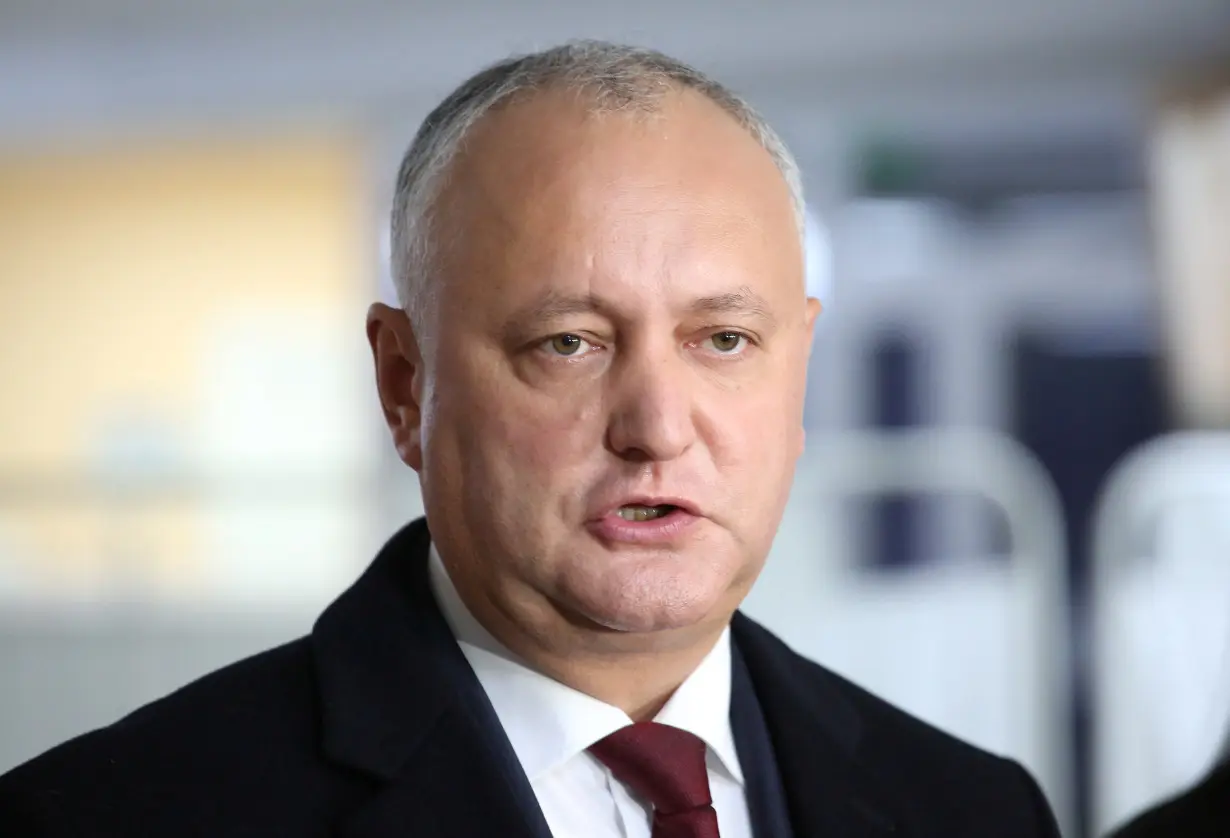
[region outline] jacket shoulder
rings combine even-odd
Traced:
[[[0,777],[0,834],[63,835],[118,835],[143,823],[140,833],[156,824],[178,823],[186,834],[207,834],[207,824],[219,829],[222,810],[251,812],[256,823],[260,812],[288,794],[310,809],[313,791],[327,786],[319,745],[317,701],[311,652],[304,638],[215,671],[161,699],[144,706],[111,725],[72,739]]]
[[[920,824],[949,824],[949,834],[982,834],[992,825],[1000,835],[1059,836],[1051,809],[1034,778],[1018,763],[975,746],[911,714],[827,668],[799,654],[765,628],[741,616],[740,633],[758,655],[773,661],[761,671],[771,672],[774,681],[807,698],[800,702],[842,745],[864,772],[899,800],[905,810],[914,812]],[[1016,823],[1005,831],[1005,813],[1017,813]]]
[[[1220,765],[1197,785],[1136,817],[1114,834],[1113,838],[1164,838],[1168,836],[1184,836],[1188,838],[1211,838],[1230,834],[1230,761]]]

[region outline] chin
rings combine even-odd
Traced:
[[[641,571],[630,578],[602,580],[607,584],[587,590],[574,590],[566,599],[571,600],[576,612],[602,627],[621,633],[652,633],[690,628],[720,618],[729,619],[731,580],[727,574],[698,575],[658,574]]]
[[[605,629],[625,635],[647,635],[684,630],[698,626],[706,622],[706,618],[711,615],[707,612],[697,616],[678,614],[664,614],[660,612],[643,613],[611,615],[610,619],[602,625]]]

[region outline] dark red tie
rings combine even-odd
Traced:
[[[589,751],[610,769],[616,778],[653,805],[652,838],[719,838],[717,815],[713,807],[705,761],[706,745],[700,738],[679,728],[652,722],[641,722],[622,728],[592,746]]]

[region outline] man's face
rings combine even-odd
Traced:
[[[730,117],[696,93],[677,93],[655,115],[591,114],[573,98],[546,93],[491,114],[470,134],[439,206],[437,230],[444,245],[427,305],[417,318],[416,427],[399,439],[401,455],[420,472],[429,526],[460,588],[477,592],[506,618],[545,627],[553,618],[623,633],[724,625],[754,582],[774,538],[803,441],[801,418],[811,327],[819,304],[805,299],[801,246],[788,189],[768,154]]]

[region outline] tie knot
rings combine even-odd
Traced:
[[[610,769],[614,776],[652,804],[657,813],[667,816],[709,806],[712,802],[705,760],[706,745],[700,738],[682,729],[654,722],[642,722],[629,725],[613,733],[591,746],[590,752]]]

